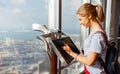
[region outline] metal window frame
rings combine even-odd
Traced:
[[[111,13],[112,9],[111,8],[112,4],[112,0],[107,0],[106,13],[105,28],[106,32],[106,33],[108,37],[108,41],[110,38],[110,33],[111,21]]]
[[[63,0],[49,0],[48,5],[48,28],[50,29],[57,30],[61,30],[61,1]],[[61,74],[61,71],[57,71],[57,64],[58,62],[57,57],[54,51],[52,50],[51,49],[52,53],[50,54],[52,54],[51,58],[50,62],[51,60],[51,67],[50,74],[57,74],[57,72],[60,74]],[[59,67],[61,65],[59,60]]]

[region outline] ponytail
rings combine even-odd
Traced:
[[[78,9],[77,14],[81,15],[82,16],[86,16],[87,14],[91,14],[93,19],[96,19],[97,18],[99,22],[103,22],[105,18],[104,19],[104,15],[102,7],[100,4],[96,5],[93,5],[89,3],[86,3],[84,4]]]
[[[106,19],[105,18],[102,7],[99,3],[96,7],[98,7],[97,14],[98,19],[101,23],[102,22]]]

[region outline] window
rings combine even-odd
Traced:
[[[76,45],[79,49],[80,50],[81,50],[83,45],[84,41],[88,35],[88,32],[89,30],[84,29],[84,27],[80,25],[79,20],[77,18],[76,14],[77,10],[80,6],[80,5],[84,3],[89,2],[93,4],[99,4],[97,3],[101,4],[101,0],[96,0],[98,1],[94,0],[75,0],[77,1],[71,0],[62,0],[62,31],[69,35],[73,40]],[[66,73],[71,74],[76,74],[80,73],[80,72],[82,69],[82,64],[78,63],[73,65],[65,70],[69,71]]]
[[[62,31],[64,32],[71,37],[73,41],[76,45],[78,48],[79,50],[80,48],[80,43],[81,33],[80,30],[81,32],[81,27],[78,19],[77,18],[76,14],[77,10],[83,2],[82,0],[75,0],[77,1],[71,0],[62,0]],[[79,71],[83,69],[80,68],[82,68],[82,64],[78,63],[72,65],[66,69],[61,72],[64,74],[77,74],[81,72]]]
[[[0,74],[8,74],[12,73],[18,74],[16,73],[20,72],[20,74],[26,74],[30,73],[39,74],[39,69],[40,70],[41,70],[40,72],[44,71],[40,69],[43,68],[41,64],[41,63],[45,63],[47,65],[43,67],[45,68],[44,69],[48,71],[49,66],[48,65],[45,61],[46,61],[46,57],[47,55],[44,49],[44,44],[39,40],[37,40],[36,35],[39,34],[39,33],[32,30],[32,24],[35,23],[43,24],[47,24],[48,14],[48,5],[47,0],[1,0],[0,3],[0,40]]]

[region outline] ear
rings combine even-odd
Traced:
[[[89,13],[87,17],[90,19],[92,18],[92,15],[90,14]]]

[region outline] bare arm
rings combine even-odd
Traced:
[[[82,63],[90,66],[93,65],[93,64],[97,58],[98,54],[94,52],[89,52],[87,57],[86,55],[86,57],[81,54],[77,54],[73,52],[71,52],[70,55],[78,61]]]
[[[82,63],[90,66],[93,65],[93,64],[97,58],[98,54],[94,52],[90,52],[89,51],[88,56],[84,57],[86,56],[83,56],[83,54],[77,54],[72,51],[68,45],[64,46],[66,47],[63,47],[66,52],[78,61]]]

